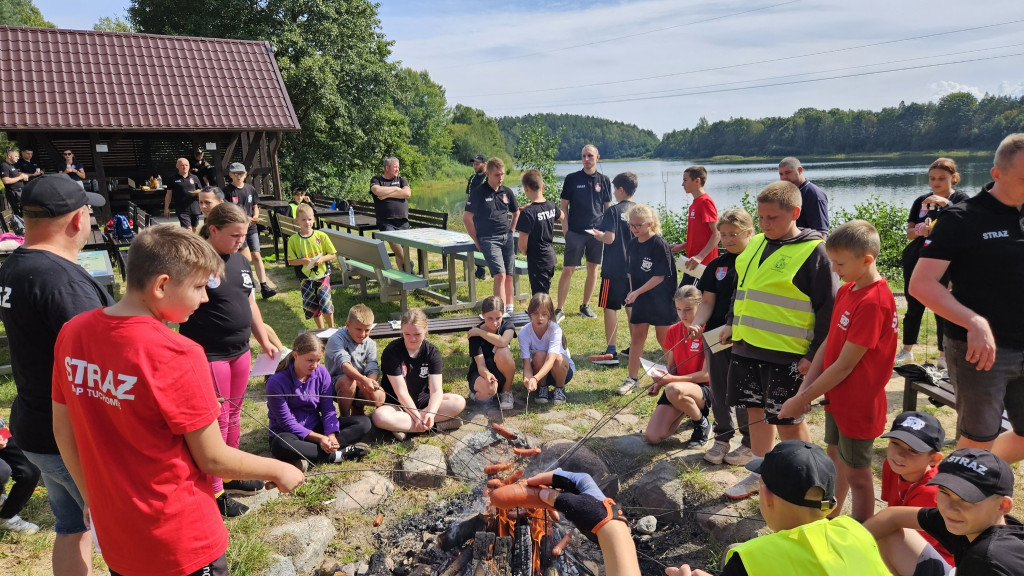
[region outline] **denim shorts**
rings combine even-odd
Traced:
[[[513,269],[515,255],[512,234],[503,236],[489,237],[482,237],[478,238],[479,247],[489,271],[492,276],[499,274],[513,274],[514,268]]]
[[[59,535],[66,535],[82,533],[88,530],[84,523],[83,514],[84,501],[72,477],[64,464],[62,457],[58,454],[38,454],[25,451],[25,455],[41,472],[51,510],[55,518],[55,532]]]
[[[946,336],[944,350],[949,370],[950,381],[956,393],[955,405],[958,417],[958,430],[964,437],[977,442],[993,441],[1001,432],[1001,417],[1004,409],[1015,433],[1024,436],[1024,350],[1002,347],[997,347],[995,362],[989,371],[978,371],[975,364],[966,360],[967,342]]]
[[[253,229],[247,232],[246,237],[245,246],[247,246],[252,254],[257,255],[261,255],[261,248],[259,238],[259,234],[257,230]]]

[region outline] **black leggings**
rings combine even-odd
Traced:
[[[275,458],[285,461],[292,461],[303,459],[313,462],[324,462],[328,460],[330,454],[322,450],[318,443],[305,440],[292,433],[282,432],[271,436],[270,443],[271,452]],[[359,441],[372,427],[371,421],[368,417],[360,415],[353,415],[339,418],[340,429],[338,436],[341,449]],[[322,428],[318,428],[317,432],[322,434]]]
[[[0,449],[0,494],[9,479],[14,478],[14,483],[3,506],[0,510],[0,519],[9,519],[18,514],[30,498],[40,479],[40,470],[27,459],[11,438],[4,449]]]
[[[905,288],[904,292],[907,303],[907,310],[904,317],[902,342],[904,346],[917,344],[921,324],[926,308],[922,303],[911,295],[909,289],[910,280],[917,263],[916,259],[904,264],[903,273]],[[943,351],[942,337],[945,320],[936,314],[935,316],[938,350]],[[941,282],[946,282],[944,277]]]

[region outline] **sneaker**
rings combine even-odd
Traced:
[[[625,395],[637,388],[638,384],[638,379],[631,377],[626,377],[622,385],[615,389],[615,393],[619,395]]]
[[[499,395],[499,406],[501,410],[511,410],[514,406],[514,399],[513,394],[510,390],[506,392],[501,392]]]
[[[709,420],[704,416],[695,426],[692,434],[685,447],[692,449],[695,448],[701,448],[706,445],[710,438],[711,426]]]
[[[263,299],[268,299],[276,295],[278,293],[266,283],[261,283],[261,295]]]
[[[735,485],[725,491],[725,495],[729,498],[735,500],[742,500],[747,498],[758,492],[759,492],[760,474],[751,472],[747,477],[740,481]]]
[[[486,272],[484,267],[482,266],[477,266],[475,272],[475,277],[480,280],[484,280],[486,277]]]
[[[617,354],[606,353],[604,354],[596,354],[589,357],[590,362],[597,365],[608,366],[618,366],[619,362]]]
[[[308,471],[309,463],[305,458],[296,460],[290,461],[289,460],[289,464],[293,465],[302,472],[305,473]]]
[[[456,430],[460,428],[462,424],[462,420],[458,418],[452,418],[444,421],[435,422],[434,426],[434,430],[438,432],[449,431]]]
[[[592,310],[589,304],[582,304],[579,309],[580,315],[592,319],[597,318],[597,314]]]
[[[563,310],[559,308],[555,310],[554,321],[556,323],[560,323],[565,317]]]
[[[0,519],[0,530],[5,530],[13,532],[17,532],[27,534],[32,534],[38,531],[39,529],[38,525],[24,520],[17,515],[16,515],[8,519]]]
[[[224,483],[224,493],[231,495],[252,495],[265,489],[265,483],[258,480],[232,480]]]
[[[216,500],[219,509],[223,518],[236,518],[244,515],[249,512],[249,507],[229,497],[226,493],[222,493]]]
[[[717,465],[722,463],[726,455],[729,451],[729,443],[722,441],[715,441],[712,447],[706,451],[703,457],[705,461]]]
[[[542,385],[538,387],[536,394],[536,402],[540,404],[547,404],[549,400],[548,389],[547,385]]]
[[[405,432],[395,431],[391,431],[396,441],[400,442],[404,442],[405,441],[407,437],[407,433]]]
[[[935,365],[938,370],[947,370],[947,364],[943,354],[940,353],[936,358]]]
[[[754,456],[750,448],[742,445],[725,455],[724,460],[727,464],[738,466],[744,466],[752,460]]]
[[[370,449],[369,445],[359,442],[345,447],[340,451],[342,460],[348,460],[361,459],[369,453]]]
[[[557,388],[557,386],[554,390],[553,400],[553,404],[557,405],[560,404],[564,404],[567,400],[565,392],[563,388]]]
[[[630,347],[626,347],[626,348],[617,353],[621,356],[629,357]]]
[[[907,350],[901,349],[895,357],[894,363],[895,365],[910,364],[914,364],[914,358],[912,350]]]

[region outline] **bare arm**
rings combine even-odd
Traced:
[[[663,281],[665,277],[663,276],[653,276],[644,284],[639,288],[628,293],[625,299],[625,304],[632,304],[638,296],[651,290]]]
[[[80,455],[78,450],[67,407],[66,405],[52,400],[53,426],[53,432],[64,464],[71,475],[84,500],[85,508],[89,507],[89,496],[82,469]]]
[[[165,194],[164,203],[164,217],[167,217],[169,213],[169,209],[171,201],[172,196],[172,192],[169,186]]]
[[[475,227],[473,220],[473,212],[464,212],[463,217],[463,222],[465,226],[467,234],[472,238],[478,251],[480,247],[477,239]]]
[[[480,337],[496,348],[507,348],[514,335],[514,330],[507,330],[503,333],[492,333],[474,326],[466,335],[470,337]]]
[[[711,231],[712,235],[704,247],[694,258],[701,262],[718,246],[721,236],[717,228],[717,222],[713,222],[707,224]]]
[[[698,337],[703,331],[702,327],[706,325],[713,312],[716,301],[716,294],[710,290],[702,291],[702,296],[701,301],[695,314],[694,319],[691,323],[688,331],[690,337]]]
[[[274,459],[255,456],[227,446],[224,442],[217,422],[213,421],[209,424],[196,430],[185,433],[184,437],[189,450],[199,469],[212,476],[245,479],[258,479],[273,482],[283,492],[289,492],[304,482],[304,476],[300,470],[288,463]]]
[[[996,343],[988,322],[985,318],[960,303],[940,280],[949,266],[949,261],[921,257],[909,283],[909,290],[912,295],[939,316],[966,329],[968,347],[966,361],[976,363],[977,370],[989,370],[995,362],[996,350]]]
[[[520,231],[517,242],[518,242],[518,249],[520,253],[525,254],[527,250],[528,244],[529,234],[525,232]]]
[[[922,530],[917,517],[921,508],[915,507],[897,506],[887,508],[879,512],[872,517],[863,522],[863,525],[877,540],[903,529]]]

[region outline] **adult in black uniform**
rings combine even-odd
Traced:
[[[1024,307],[1019,305],[1024,289],[1024,188],[1024,132],[1007,136],[997,148],[991,173],[994,180],[973,197],[945,208],[921,250],[920,258],[909,282],[909,291],[925,306],[946,320],[944,327],[945,353],[951,382],[956,390],[957,427],[960,434],[958,448],[972,447],[991,451],[1011,464],[1024,458]],[[1004,409],[1013,429],[1001,434],[1001,419]],[[942,278],[946,273],[953,286],[951,292]]]
[[[474,174],[469,178],[466,189],[467,198],[471,191],[475,188],[487,180],[486,171],[486,166],[487,158],[482,154],[478,154],[473,160]],[[481,265],[476,265],[476,277],[481,280],[485,278],[485,267]]]
[[[567,214],[567,228],[564,232],[565,238],[565,247],[562,272],[558,283],[557,306],[555,317],[556,322],[564,318],[563,308],[566,300],[575,268],[582,263],[584,256],[587,263],[587,271],[580,314],[588,318],[598,317],[589,306],[596,284],[598,267],[601,263],[604,245],[588,232],[599,224],[604,212],[610,205],[612,194],[612,186],[608,177],[597,171],[596,164],[600,157],[597,147],[589,143],[582,151],[583,170],[566,175],[561,192],[561,211]]]
[[[103,206],[103,196],[86,192],[66,175],[43,175],[26,185],[22,201],[26,227],[25,244],[13,252],[0,269],[0,316],[7,330],[13,375],[17,393],[11,409],[11,431],[25,455],[41,471],[51,509],[56,519],[52,561],[54,575],[88,574],[91,563],[91,540],[83,519],[83,500],[61,457],[53,434],[51,390],[54,345],[60,328],[76,314],[114,303],[108,294],[77,262],[77,256],[88,240],[91,230],[88,205]]]
[[[201,179],[190,172],[190,165],[188,159],[180,158],[176,161],[177,174],[168,181],[164,204],[164,218],[170,217],[170,203],[173,196],[176,211],[180,226],[189,228],[194,232],[198,226],[201,213],[198,198],[198,193],[203,187]]]
[[[70,149],[66,149],[62,154],[63,162],[59,164],[57,172],[65,174],[73,181],[84,188],[83,180],[85,179],[86,175],[83,165],[75,160],[74,154]]]
[[[26,147],[22,147],[20,153],[21,157],[15,165],[21,172],[28,175],[30,179],[31,179],[44,174],[45,172],[38,164],[32,161],[34,154],[33,149]]]
[[[0,176],[5,188],[5,197],[9,206],[15,214],[21,215],[21,204],[22,192],[26,182],[29,180],[29,175],[22,172],[17,166],[19,159],[19,154],[18,150],[12,148],[7,150],[5,161],[0,164]]]
[[[411,189],[407,180],[399,175],[400,169],[400,161],[395,157],[386,157],[384,161],[384,171],[382,175],[372,177],[370,190],[374,205],[378,229],[382,231],[405,230],[409,228],[408,217],[408,199],[411,195]],[[402,246],[394,243],[389,243],[390,249],[394,251],[397,269],[405,270],[404,252]]]
[[[217,180],[215,167],[205,159],[205,149],[197,148],[194,153],[194,159],[191,164],[191,173],[198,177],[206,186],[218,186],[221,184]]]

